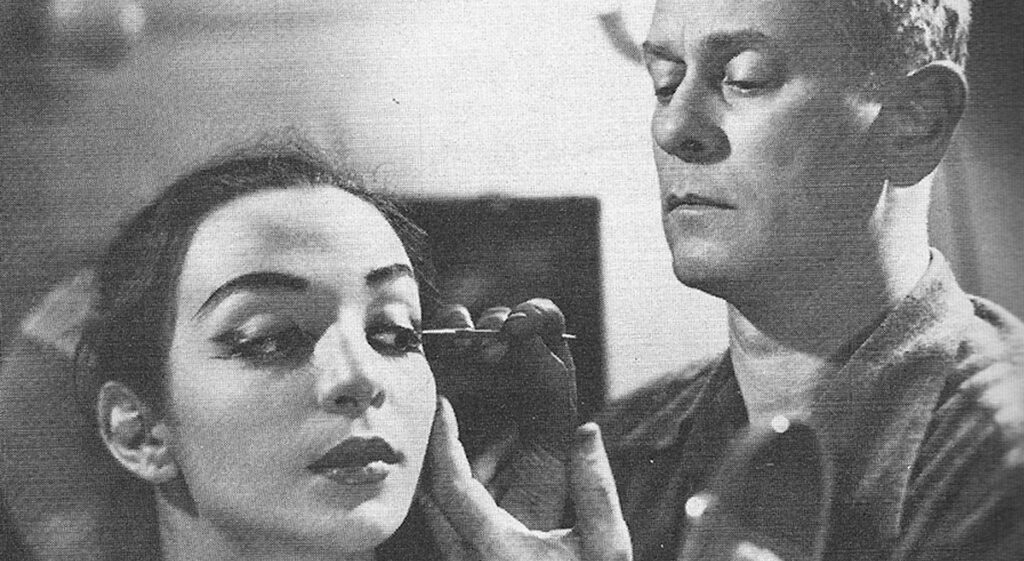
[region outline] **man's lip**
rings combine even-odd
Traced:
[[[695,194],[689,193],[681,196],[672,194],[666,199],[664,207],[666,212],[670,212],[675,209],[682,206],[693,207],[703,207],[725,209],[731,210],[736,208],[736,206],[721,200]]]
[[[308,467],[311,471],[320,472],[335,470],[363,469],[372,464],[379,462],[386,464],[398,464],[404,462],[404,454],[396,450],[385,440],[377,435],[373,437],[350,437],[330,449]]]

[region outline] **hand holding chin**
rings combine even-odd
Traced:
[[[455,561],[524,561],[549,560],[630,561],[632,556],[629,534],[621,513],[614,481],[597,425],[589,423],[577,428],[573,436],[569,473],[571,497],[575,506],[576,524],[575,528],[546,531],[531,530],[498,505],[484,486],[474,478],[460,442],[454,413],[448,401],[441,397],[435,417],[429,452],[430,472],[429,487],[420,500],[436,540],[448,560]]]

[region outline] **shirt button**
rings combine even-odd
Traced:
[[[700,518],[711,504],[712,496],[708,493],[700,493],[690,497],[686,502],[684,508],[688,517],[695,519]]]
[[[770,425],[775,432],[780,434],[785,433],[789,429],[791,424],[789,419],[783,415],[777,415],[771,420]]]

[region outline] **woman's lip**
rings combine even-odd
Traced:
[[[378,464],[385,466],[389,464],[398,464],[404,461],[404,454],[396,450],[385,440],[377,435],[372,437],[349,437],[330,449],[308,467],[313,472],[324,472],[332,470],[359,470],[371,465]]]
[[[390,466],[383,462],[377,461],[361,467],[352,467],[310,468],[314,473],[337,483],[344,485],[369,485],[381,482],[388,477],[390,470]]]

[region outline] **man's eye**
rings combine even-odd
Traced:
[[[780,87],[786,74],[786,67],[780,58],[757,49],[747,49],[735,55],[722,69],[722,85],[726,92],[741,95],[757,95]]]
[[[727,88],[742,94],[750,94],[765,90],[771,85],[765,82],[746,80],[727,80],[722,81]]]
[[[217,342],[224,346],[226,352],[218,358],[242,360],[253,364],[260,365],[301,362],[311,355],[316,342],[316,338],[295,326],[271,333],[263,334],[247,334],[236,331],[231,331],[217,338]]]
[[[379,352],[391,355],[397,355],[422,352],[422,338],[415,330],[397,325],[385,325],[367,331],[367,340],[371,346]]]

